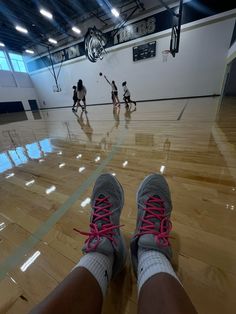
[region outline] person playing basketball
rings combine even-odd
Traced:
[[[83,109],[81,110],[87,112],[86,109],[86,96],[87,92],[86,88],[83,84],[83,80],[82,82],[81,78],[78,82],[77,87],[77,99],[78,97],[77,106],[77,110],[79,106]],[[80,102],[81,102],[82,99],[84,106],[82,106]]]
[[[135,106],[136,108],[136,102],[132,100],[131,101],[131,97],[129,89],[127,87],[127,83],[126,81],[122,83],[122,84],[124,91],[123,99],[124,99],[126,106],[127,109],[129,107],[129,103],[131,104],[132,102]]]
[[[111,94],[112,96],[112,100],[114,107],[120,107],[120,102],[118,96],[118,90],[114,80],[111,82],[109,81],[105,75],[104,76],[104,77],[110,86],[111,86],[112,90]]]
[[[73,88],[73,102],[72,111],[75,111],[75,108],[78,100],[76,86],[71,87]]]

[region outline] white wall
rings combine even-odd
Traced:
[[[32,79],[39,95],[41,107],[69,106],[72,102],[71,98],[72,90],[72,85],[76,84],[79,78],[83,79],[88,91],[87,99],[89,104],[110,102],[110,88],[103,78],[99,77],[99,72],[105,73],[111,80],[114,79],[119,87],[120,96],[122,95],[121,82],[126,80],[133,96],[137,100],[143,100],[163,98],[186,97],[206,95],[219,94],[221,90],[222,78],[229,45],[234,24],[234,18],[227,18],[229,19],[208,24],[204,26],[196,26],[189,29],[185,26],[181,34],[180,51],[174,59],[170,56],[167,63],[163,63],[161,51],[168,48],[170,38],[169,34],[164,37],[156,36],[157,44],[157,56],[152,59],[136,62],[132,62],[132,47],[130,46],[115,50],[114,48],[105,56],[103,60],[93,64],[83,57],[72,63],[63,65],[59,79],[62,89],[62,93],[52,93],[52,86],[54,85],[53,78],[48,70],[41,70],[31,74]],[[133,41],[132,46],[138,44]],[[46,105],[42,105],[44,101]]]
[[[6,102],[21,101],[23,104],[25,110],[30,110],[30,106],[29,105],[28,100],[33,99],[38,99],[36,92],[31,79],[28,73],[24,73],[7,71],[1,71],[0,69],[0,102]]]

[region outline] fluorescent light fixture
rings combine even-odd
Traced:
[[[36,251],[21,267],[20,268],[22,272],[25,272],[32,263],[34,263],[34,262],[38,257],[41,253],[40,251]]]
[[[79,168],[79,172],[81,173],[82,172],[86,169],[84,166],[83,166]]]
[[[24,184],[27,186],[29,186],[35,183],[35,182],[34,178],[33,180],[28,181]]]
[[[59,163],[59,168],[61,168],[65,166],[66,164],[65,163],[61,163],[60,165]]]
[[[51,38],[49,38],[48,41],[53,44],[57,44],[57,41],[55,39]]]
[[[5,230],[6,225],[3,221],[1,224],[0,222],[0,230],[1,232],[4,228]]]
[[[82,154],[78,154],[76,157],[76,159],[80,159],[82,156]]]
[[[128,161],[124,161],[123,163],[123,167],[126,167],[128,165]]]
[[[160,173],[163,174],[165,170],[165,166],[163,164],[160,168]]]
[[[11,173],[7,175],[6,176],[5,178],[7,179],[14,176],[16,174],[13,173]]]
[[[96,162],[100,161],[101,157],[99,156],[97,156],[94,161]]]
[[[34,51],[32,50],[26,49],[25,52],[29,54],[34,54]]]
[[[18,25],[14,28],[18,31],[26,34],[28,33],[28,30]]]
[[[40,13],[44,16],[50,19],[53,19],[53,15],[48,11],[44,9],[40,9]]]
[[[0,43],[0,47],[5,47],[5,44],[1,42]]]
[[[111,10],[112,14],[116,17],[119,17],[120,14],[119,13],[117,10],[118,9],[112,8]]]
[[[46,194],[49,194],[55,191],[56,189],[56,187],[54,185],[52,186],[47,189],[46,190]]]
[[[78,34],[82,33],[80,32],[82,31],[78,28],[74,26],[72,27],[72,31],[73,31]]]
[[[90,204],[91,199],[89,197],[87,198],[83,201],[81,203],[81,207],[85,207],[89,204]]]

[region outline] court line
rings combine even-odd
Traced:
[[[126,133],[124,129],[119,135],[119,137],[116,143],[107,157],[102,162],[92,173],[81,185],[52,215],[48,219],[48,220],[41,224],[38,229],[25,240],[23,241],[21,245],[14,250],[12,254],[7,257],[0,265],[0,280],[2,280],[5,276],[13,267],[17,266],[18,262],[39,242],[42,240],[42,239],[50,230],[57,222],[69,209],[96,179],[113,158],[120,148],[120,146],[124,141]]]
[[[178,122],[181,118],[188,104],[188,101],[187,101],[182,110],[180,113],[180,114],[177,119]]]

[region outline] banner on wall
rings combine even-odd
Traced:
[[[87,32],[84,38],[85,53],[90,62],[95,62],[99,59],[101,60],[106,52],[105,47],[107,43],[107,37],[99,30],[94,26],[93,28],[90,27]]]
[[[156,33],[172,28],[172,15],[166,10],[164,10],[148,17],[139,20],[123,27],[117,31],[116,29],[103,33],[103,48],[108,48]],[[211,3],[211,10],[202,10],[202,8],[199,4],[200,1],[207,9],[207,1],[205,5],[204,0],[193,0],[183,4],[183,15],[182,24],[188,23],[214,15],[234,8],[233,4],[225,2],[223,6],[218,6],[217,2]],[[86,42],[79,42],[81,43],[74,44],[69,47],[61,49],[58,51],[51,54],[54,64],[59,64],[63,61],[71,60],[77,58],[86,54]],[[27,63],[28,71],[31,72],[50,66],[49,56],[48,55],[32,60]],[[87,49],[87,53],[91,59],[97,58],[99,48],[93,55],[92,49]],[[89,42],[91,47],[93,41],[90,36]],[[178,8],[177,6],[172,8],[174,11]],[[96,49],[99,47],[95,44]]]

